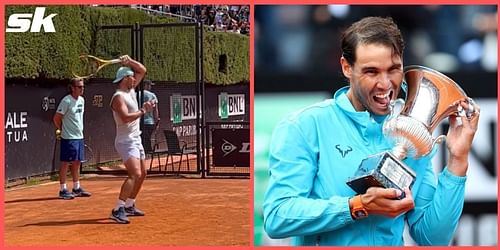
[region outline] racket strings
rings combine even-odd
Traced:
[[[73,75],[78,78],[88,78],[94,75],[99,71],[101,66],[105,64],[96,59],[92,57],[85,56],[81,56],[79,61],[73,71]]]

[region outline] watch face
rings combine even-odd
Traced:
[[[356,218],[363,218],[367,217],[367,213],[363,210],[359,210],[355,211],[355,214]]]

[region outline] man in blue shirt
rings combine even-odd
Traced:
[[[418,174],[411,190],[405,189],[405,198],[399,199],[401,191],[390,188],[370,187],[365,194],[357,195],[345,182],[353,176],[362,160],[371,155],[391,149],[391,145],[382,133],[382,125],[388,114],[390,101],[397,98],[403,78],[403,40],[400,31],[391,18],[367,17],[353,24],[343,33],[341,65],[344,76],[349,80],[349,86],[339,89],[332,99],[315,104],[296,112],[279,123],[274,131],[270,146],[269,184],[264,200],[264,228],[271,238],[294,237],[295,245],[356,245],[383,246],[392,245],[399,246],[404,245],[403,238],[404,224],[408,224],[410,236],[420,245],[448,245],[456,229],[464,204],[464,187],[468,165],[468,156],[479,119],[479,106],[470,107],[466,101],[458,103],[459,108],[476,110],[471,117],[450,115],[450,126],[446,139],[449,158],[445,168],[436,179],[431,163],[435,151],[418,159],[408,158],[403,161]]]
[[[144,88],[144,102],[150,102],[155,103],[153,110],[145,113],[143,117],[144,121],[143,131],[144,135],[143,145],[146,153],[151,152],[152,150],[152,141],[151,137],[153,133],[158,128],[160,120],[158,108],[158,99],[156,95],[151,90],[152,86],[155,85],[151,80],[143,80]]]
[[[56,127],[56,136],[61,138],[60,146],[61,150],[60,158],[61,164],[59,175],[60,185],[59,198],[67,200],[72,199],[76,196],[81,197],[88,197],[92,195],[80,186],[79,175],[79,170],[81,162],[84,158],[84,152],[83,119],[85,102],[82,96],[84,91],[84,80],[75,78],[71,80],[70,89],[70,93],[64,97],[61,101],[53,118],[53,121]],[[72,192],[69,192],[66,185],[66,178],[68,167],[71,163],[71,172],[73,180],[73,187]]]

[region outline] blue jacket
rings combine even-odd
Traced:
[[[412,189],[415,206],[413,210],[394,218],[371,214],[368,218],[353,221],[347,200],[356,194],[346,183],[347,179],[353,176],[362,160],[370,155],[392,149],[382,134],[382,127],[385,116],[376,116],[366,111],[356,112],[346,95],[348,87],[344,87],[335,93],[334,98],[313,105],[293,114],[279,123],[273,133],[270,148],[269,184],[263,203],[265,232],[272,238],[282,238],[294,236],[294,244],[298,245],[373,246],[404,246],[403,237],[404,223],[408,223],[410,235],[420,245],[448,245],[457,227],[464,203],[464,189],[466,177],[455,176],[445,168],[436,179],[430,160],[436,151],[419,159],[407,159],[403,161],[418,174]]]

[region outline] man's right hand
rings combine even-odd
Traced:
[[[368,214],[377,214],[384,215],[390,217],[395,217],[410,210],[414,208],[415,204],[412,195],[411,190],[407,188],[405,190],[405,198],[401,199],[396,199],[401,196],[401,191],[396,189],[390,188],[372,187],[367,190],[366,193],[361,195],[361,201],[364,207],[368,212]]]

